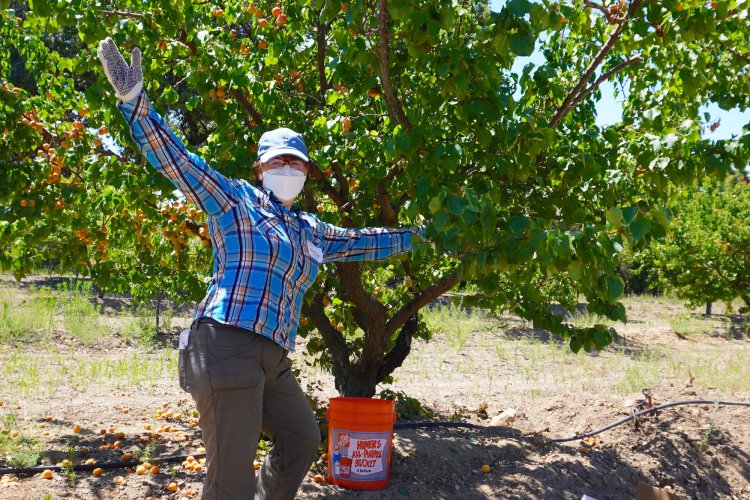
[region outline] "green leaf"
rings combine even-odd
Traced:
[[[616,207],[612,207],[607,210],[606,217],[609,228],[614,229],[619,228],[623,221],[623,213],[622,209]]]
[[[525,57],[529,56],[533,53],[535,45],[535,38],[529,34],[523,33],[515,33],[509,37],[510,48],[519,56]]]
[[[341,10],[341,0],[325,0],[324,6],[321,12],[320,17],[320,22],[325,23],[329,22],[337,16]]]
[[[529,0],[508,0],[506,7],[511,14],[516,17],[523,17],[530,12],[533,5]]]
[[[627,225],[630,225],[633,220],[637,214],[638,210],[638,206],[632,206],[621,209],[623,218],[622,222]]]
[[[582,345],[582,344],[581,340],[579,336],[575,336],[570,338],[569,346],[570,346],[571,351],[572,351],[577,354],[581,349]]]
[[[179,96],[172,86],[165,88],[162,94],[165,103],[172,105],[178,102]]]
[[[570,278],[575,281],[580,280],[582,276],[583,272],[583,263],[580,261],[572,261],[568,266],[567,271]]]
[[[438,195],[439,196],[434,196],[430,201],[428,205],[428,209],[430,210],[430,213],[434,215],[440,211],[442,207],[442,196]]]
[[[636,242],[640,241],[645,235],[649,233],[651,225],[649,221],[642,218],[639,218],[630,224],[630,230],[632,238]]]
[[[599,327],[593,332],[592,338],[594,345],[597,350],[601,350],[611,343],[611,337],[608,331],[603,328],[605,327]]]
[[[625,286],[624,282],[620,276],[612,274],[607,276],[607,296],[610,301],[614,301],[618,299],[623,295]]]
[[[661,110],[658,108],[650,108],[643,113],[644,118],[651,121],[655,120],[657,117],[661,115]]]

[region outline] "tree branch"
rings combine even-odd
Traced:
[[[729,46],[722,42],[721,46],[735,57],[741,60],[746,64],[750,64],[750,57],[737,51],[732,47]]]
[[[317,63],[317,68],[319,76],[319,90],[321,102],[325,103],[325,93],[329,87],[329,85],[325,75],[325,64],[326,42],[326,33],[329,25],[326,23],[321,23],[318,19],[317,24],[317,31],[316,35],[317,51],[316,57]]]
[[[390,113],[400,124],[410,131],[414,128],[406,116],[393,88],[390,80],[388,51],[387,10],[387,0],[379,0],[379,45],[380,49],[379,54],[381,74],[383,81],[384,92]]]
[[[140,19],[146,16],[143,14],[135,13],[127,11],[121,11],[111,10],[113,11],[105,10],[100,10],[100,12],[106,15],[111,16],[127,17],[132,18]]]
[[[380,381],[390,374],[396,369],[401,366],[404,360],[408,355],[410,351],[412,339],[418,328],[418,316],[415,314],[408,319],[401,329],[394,345],[388,352],[381,363],[377,373],[376,379]]]
[[[601,84],[606,81],[612,76],[633,63],[642,61],[644,59],[639,55],[620,63],[610,70],[603,74],[591,85],[579,94],[579,96],[572,102],[571,108],[574,108]]]
[[[368,317],[370,323],[358,325],[364,330],[369,331],[368,324],[371,326],[373,331],[377,331],[379,326],[378,323],[383,323],[385,316],[385,309],[383,305],[365,292],[362,284],[360,264],[356,262],[337,262],[335,266],[340,278],[341,287],[340,290],[342,300],[352,303],[362,312]]]
[[[458,271],[454,271],[445,277],[429,286],[423,291],[415,296],[388,321],[386,325],[386,334],[389,336],[395,332],[397,328],[403,326],[410,317],[416,314],[418,310],[429,303],[433,300],[452,288],[460,281],[460,275]]]
[[[343,381],[346,376],[349,372],[351,365],[349,358],[349,350],[343,335],[331,326],[325,311],[322,301],[323,297],[323,293],[318,293],[313,298],[310,305],[303,303],[302,310],[303,314],[311,320],[318,330],[332,356],[333,367],[332,367],[338,390],[339,381]]]
[[[261,116],[257,110],[245,95],[243,90],[234,87],[231,91],[232,94],[242,106],[251,116],[255,125],[260,125],[263,121]],[[248,125],[253,126],[252,122]]]
[[[334,189],[328,181],[327,183],[326,175],[314,161],[308,162],[309,168],[309,175],[321,184],[323,190],[334,202],[339,208],[343,207],[345,203],[339,192]]]
[[[557,110],[550,123],[552,128],[556,128],[569,112],[573,109],[574,103],[579,94],[606,56],[611,50],[620,37],[627,23],[623,21],[619,23],[607,42],[602,47],[582,76]],[[631,17],[640,4],[640,0],[633,0],[624,19],[625,20]]]

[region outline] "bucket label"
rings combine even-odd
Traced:
[[[333,429],[331,431],[333,452],[332,457],[332,476],[352,480],[366,480],[370,481],[387,479],[388,473],[388,462],[390,454],[390,448],[391,432],[363,432]]]

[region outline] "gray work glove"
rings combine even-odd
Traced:
[[[137,97],[142,90],[143,82],[141,63],[141,51],[137,47],[132,50],[131,57],[131,64],[129,67],[112,39],[109,37],[100,42],[97,53],[103,65],[107,78],[114,88],[117,98],[125,102],[129,101]]]

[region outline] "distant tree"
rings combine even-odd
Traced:
[[[729,304],[737,298],[744,302],[743,312],[750,310],[750,188],[746,177],[737,175],[720,182],[711,182],[681,190],[673,200],[672,205],[675,215],[665,242],[653,247],[654,260],[661,284],[666,289],[672,291],[690,307],[695,307],[720,300]]]

